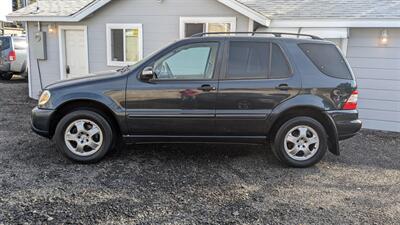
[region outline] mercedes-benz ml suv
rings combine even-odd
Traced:
[[[85,78],[65,81],[48,86],[41,94],[38,106],[32,111],[32,127],[34,131],[43,136],[53,139],[59,150],[72,160],[85,163],[97,162],[113,149],[120,138],[133,143],[164,142],[208,142],[251,143],[270,143],[277,158],[285,164],[295,167],[307,167],[319,162],[328,150],[335,155],[340,155],[339,141],[354,136],[361,128],[361,122],[358,118],[357,103],[358,93],[355,79],[348,63],[339,50],[334,44],[314,36],[307,38],[289,38],[277,33],[253,33],[249,35],[222,35],[203,34],[179,41],[152,55],[130,67],[126,67],[112,73]]]

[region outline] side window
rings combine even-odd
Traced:
[[[154,71],[156,74],[158,79],[163,80],[171,80],[175,79],[177,80],[200,79],[212,79],[215,66],[219,43],[197,43],[195,44],[190,44],[179,48],[175,50],[155,62]]]
[[[287,60],[285,56],[280,47],[276,44],[272,44],[272,51],[271,56],[272,54],[271,63],[271,73],[269,77],[271,79],[278,79],[287,78],[291,75],[291,70]]]
[[[10,39],[7,37],[0,37],[0,50],[4,50],[10,48]]]
[[[301,49],[319,70],[326,75],[342,79],[352,79],[351,73],[347,65],[345,60],[335,45],[331,44],[307,43],[303,44],[298,44]]]
[[[228,64],[227,73],[227,79],[252,79],[267,78],[269,70],[270,54],[270,43],[266,42],[246,42],[232,41],[230,43]]]

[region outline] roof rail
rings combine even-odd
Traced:
[[[282,37],[282,35],[289,35],[296,36],[299,38],[300,36],[307,37],[317,40],[322,40],[324,39],[317,36],[305,34],[291,33],[270,32],[206,32],[204,33],[200,33],[192,35],[191,37],[202,37],[210,35],[214,35],[231,34],[251,34],[251,36],[254,36],[258,34],[268,34],[273,35],[276,37]]]

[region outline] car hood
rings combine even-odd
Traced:
[[[75,87],[92,83],[98,83],[123,76],[127,75],[114,70],[112,71],[105,71],[92,74],[89,75],[85,77],[72,79],[65,80],[57,82],[47,86],[45,89],[50,90],[68,87],[73,86]]]

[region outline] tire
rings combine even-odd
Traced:
[[[13,74],[8,72],[3,72],[5,73],[0,73],[0,78],[3,80],[11,80],[11,79],[13,76]]]
[[[291,167],[302,168],[313,166],[323,158],[327,150],[327,135],[323,126],[315,119],[308,117],[296,117],[284,123],[279,129],[276,134],[272,145],[272,149],[276,157],[282,162]]]
[[[57,125],[53,140],[54,140],[57,146],[58,150],[68,158],[79,163],[95,163],[103,159],[108,152],[113,148],[115,139],[115,132],[112,127],[112,125],[106,117],[96,112],[89,110],[78,110],[70,113],[63,117]],[[78,142],[82,143],[78,146]],[[67,142],[67,136],[69,140]]]

